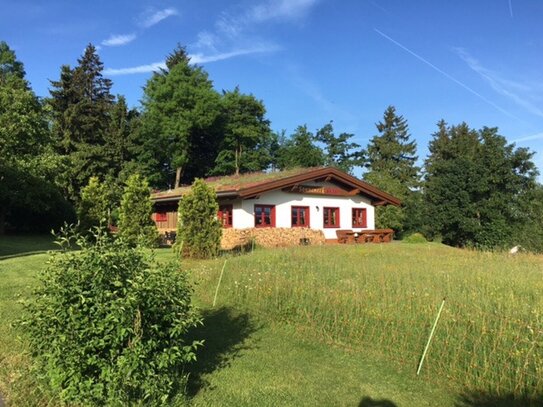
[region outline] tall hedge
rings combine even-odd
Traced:
[[[184,195],[179,205],[178,227],[176,248],[181,256],[197,258],[209,258],[217,255],[219,251],[222,232],[221,224],[217,218],[218,210],[218,206],[216,194],[213,188],[209,187],[202,179],[196,179],[192,186],[190,192]]]
[[[128,178],[121,200],[119,215],[119,237],[132,245],[140,244],[149,247],[157,246],[159,236],[158,231],[154,222],[151,217],[153,210],[153,205],[150,196],[150,189],[146,179],[136,173]]]
[[[76,241],[81,250],[54,252],[46,269],[40,276],[40,284],[27,304],[24,316],[20,323],[42,375],[56,394],[68,405],[95,406],[166,405],[170,397],[177,395],[185,388],[187,375],[183,373],[185,365],[195,359],[195,350],[202,342],[187,339],[188,330],[202,322],[191,304],[192,291],[186,275],[174,263],[167,265],[154,261],[150,254],[139,247],[132,247],[121,239],[115,239],[99,230],[90,240],[67,234],[62,242]]]

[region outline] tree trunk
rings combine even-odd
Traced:
[[[177,188],[181,186],[182,168],[183,167],[177,167],[176,172],[176,176],[175,181],[174,188]]]

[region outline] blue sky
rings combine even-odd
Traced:
[[[355,133],[355,141],[364,146],[375,133],[375,124],[390,103],[408,120],[412,136],[417,140],[421,159],[426,156],[428,142],[441,117],[453,125],[465,120],[471,127],[496,126],[508,140],[536,152],[535,162],[543,170],[543,3],[537,0],[476,0],[440,1],[362,0],[340,1],[325,0],[183,1],[56,1],[1,0],[0,39],[7,41],[24,63],[28,78],[39,97],[48,95],[49,79],[57,80],[62,64],[74,65],[88,42],[97,45],[108,75],[114,82],[113,92],[126,95],[130,105],[138,106],[146,80],[178,43],[185,45],[193,60],[204,67],[218,90],[239,88],[264,101],[274,130],[286,130],[289,135],[301,123],[313,130],[332,120],[337,133],[345,131]]]

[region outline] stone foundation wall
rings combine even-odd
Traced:
[[[307,228],[264,228],[234,229],[223,229],[221,244],[222,249],[229,250],[236,248],[240,248],[251,244],[253,238],[256,244],[263,247],[282,247],[300,245],[301,239],[308,239],[306,244],[315,245],[321,245],[325,243],[325,238],[322,230],[315,230]]]

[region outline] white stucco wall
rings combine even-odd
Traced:
[[[348,229],[361,232],[362,228],[352,228],[352,208],[365,208],[367,211],[367,229],[375,229],[374,208],[371,204],[370,200],[360,196],[330,196],[302,194],[279,191],[273,191],[262,195],[257,199],[242,200],[230,201],[221,201],[221,203],[231,203],[233,206],[233,227],[237,229],[254,228],[254,205],[275,205],[275,216],[276,222],[275,227],[291,228],[291,206],[308,206],[310,210],[310,228],[323,230],[326,239],[336,239],[336,229]],[[323,228],[323,207],[338,207],[340,212],[340,228]]]

